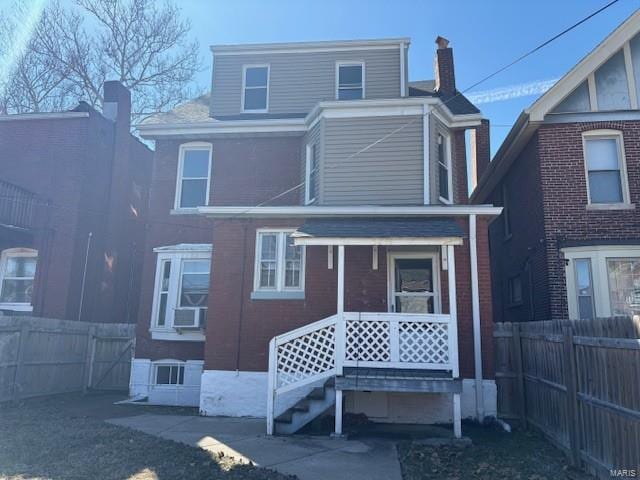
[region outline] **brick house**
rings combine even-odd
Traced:
[[[640,116],[638,112],[640,91],[640,12],[636,12],[577,64],[548,91],[521,114],[495,156],[482,175],[472,196],[472,201],[479,204],[488,203],[503,206],[503,213],[490,226],[490,238],[493,286],[494,316],[495,321],[521,321],[567,318],[576,319],[638,314],[640,310],[640,213],[636,207],[640,199]]]
[[[476,154],[488,162],[488,124],[473,105],[455,89],[453,54],[445,39],[437,38],[436,81],[408,82],[408,39],[213,46],[213,92],[141,124],[140,135],[157,143],[151,191],[151,225],[146,243],[141,304],[130,389],[132,397],[143,402],[199,406],[202,414],[266,417],[268,432],[291,433],[329,409],[336,414],[336,433],[341,431],[342,411],[363,413],[378,421],[415,422],[453,421],[460,435],[460,418],[496,415],[496,391],[493,377],[487,222],[501,209],[468,204],[465,130],[472,130]]]
[[[104,88],[104,113],[99,113],[83,102],[70,112],[40,113],[0,116],[0,269],[0,311],[10,315],[21,314],[44,317],[97,322],[135,322],[139,297],[141,258],[151,170],[152,152],[130,133],[130,93],[118,82],[106,82]]]

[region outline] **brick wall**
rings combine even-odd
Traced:
[[[640,201],[640,121],[617,121],[608,122],[574,123],[547,125],[541,126],[538,132],[539,144],[540,174],[544,203],[545,238],[547,247],[548,279],[550,290],[550,315],[554,318],[567,318],[568,312],[564,263],[559,250],[563,244],[571,242],[606,242],[635,241],[640,243],[640,209],[595,211],[587,209],[587,191],[583,157],[582,132],[599,129],[612,129],[621,131],[623,135],[631,203],[637,205]]]

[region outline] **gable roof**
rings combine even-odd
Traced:
[[[521,113],[478,183],[471,196],[471,202],[476,203],[485,203],[491,191],[506,173],[518,154],[533,135],[548,113],[568,96],[598,68],[622,48],[632,38],[640,31],[640,9],[638,9],[621,24],[562,77],[544,94],[540,97],[529,107]]]

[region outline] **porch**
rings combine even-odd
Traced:
[[[309,421],[331,408],[335,408],[335,436],[343,433],[343,397],[346,392],[387,392],[446,393],[451,395],[451,408],[455,437],[461,437],[461,420],[460,397],[462,386],[459,373],[455,246],[462,245],[464,234],[454,219],[404,219],[346,220],[309,220],[292,235],[296,245],[327,246],[329,268],[333,268],[333,250],[337,249],[337,275],[336,314],[275,337],[270,341],[267,410],[267,433],[292,433]],[[349,246],[367,247],[372,249],[372,269],[378,269],[378,248],[383,245],[387,253],[388,293],[387,312],[345,312],[345,256]],[[306,388],[311,390],[308,396],[294,403],[282,415],[276,415],[275,402]],[[447,273],[444,288],[440,288],[440,274]]]

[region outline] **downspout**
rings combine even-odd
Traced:
[[[239,369],[240,365],[241,355],[240,351],[241,347],[242,323],[244,312],[245,287],[246,265],[246,254],[247,242],[248,226],[245,220],[242,222],[243,234],[243,242],[241,259],[242,261],[242,265],[240,283],[240,298],[239,313],[237,334],[236,367],[236,375],[239,375],[240,371]]]
[[[82,277],[81,289],[80,296],[78,316],[78,320],[81,321],[83,307],[85,288],[87,271],[89,255],[92,238],[93,233],[89,232],[87,240],[85,259]]]
[[[481,333],[480,316],[479,293],[478,267],[477,252],[477,238],[476,215],[473,214],[469,216],[469,230],[471,270],[472,308],[473,329],[474,351],[475,381],[476,409],[476,415],[479,422],[484,422],[484,407],[483,384]]]

